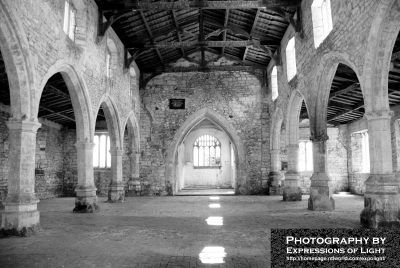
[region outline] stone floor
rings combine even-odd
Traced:
[[[235,191],[232,187],[232,189],[201,189],[189,188],[185,188],[181,190],[180,190],[177,195],[182,196],[193,196],[212,195],[235,195]]]
[[[219,200],[212,200],[210,196],[140,197],[127,198],[126,203],[107,203],[101,198],[101,211],[94,214],[72,214],[74,198],[47,199],[40,202],[42,232],[32,237],[24,238],[17,237],[0,239],[0,266],[13,268],[24,267],[99,267],[211,267],[270,267],[270,228],[360,228],[359,215],[363,207],[363,198],[359,196],[342,196],[334,195],[337,210],[329,212],[315,212],[307,210],[307,196],[303,196],[303,202],[283,202],[281,196],[221,196]],[[220,203],[220,208],[211,205]],[[210,262],[215,264],[206,264],[202,262]]]

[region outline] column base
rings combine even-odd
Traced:
[[[302,201],[302,191],[300,187],[293,187],[285,186],[283,190],[283,201]]]
[[[283,192],[282,188],[279,183],[279,173],[277,172],[270,172],[268,175],[269,181],[268,185],[268,189],[267,194],[270,195],[282,195]]]
[[[315,211],[326,211],[335,210],[335,202],[332,196],[332,188],[330,184],[330,180],[329,176],[325,173],[314,173],[311,178],[310,197],[308,200],[308,209]]]
[[[361,213],[360,218],[361,225],[366,228],[371,228],[375,229],[380,228],[400,228],[400,204],[399,181],[392,173],[387,175],[371,175],[365,183],[366,185],[366,191],[364,195],[364,208]]]
[[[289,172],[288,171],[285,175],[285,185],[283,188],[283,201],[302,201],[302,191],[300,187],[299,186],[299,177],[300,177],[299,173]]]
[[[39,202],[33,194],[28,196],[19,196],[17,200],[30,200],[30,202],[26,204],[22,203],[10,203],[6,201],[14,198],[9,197],[6,199],[5,210],[1,216],[1,220],[0,237],[15,236],[28,236],[32,235],[36,233],[40,230],[40,214],[37,208],[37,203]]]
[[[93,184],[89,186],[77,186],[76,190],[75,207],[72,212],[79,213],[93,213],[99,210],[100,208],[98,204],[98,198],[96,195],[96,189]]]
[[[111,183],[110,185],[110,189],[108,192],[108,202],[115,203],[123,203],[125,200],[125,192],[123,182],[118,182],[116,183]]]

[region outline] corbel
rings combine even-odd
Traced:
[[[98,12],[99,17],[98,20],[98,37],[100,37],[100,39],[105,36],[105,35],[107,31],[112,25],[115,22],[119,19],[128,15],[132,13],[132,11],[118,11],[120,12],[114,11],[114,14],[110,16],[108,20],[105,22],[103,22],[103,18],[104,14],[103,10],[99,9]]]
[[[124,50],[124,73],[127,73],[128,69],[129,71],[130,66],[134,60],[138,57],[144,52],[148,50],[149,49],[133,49],[133,53],[131,53],[131,57],[128,58],[128,50],[126,47]]]
[[[272,11],[273,11],[280,15],[281,16],[287,21],[290,23],[290,24],[294,29],[296,33],[298,33],[299,38],[303,40],[304,36],[302,25],[302,19],[301,6],[297,6],[296,9],[296,14],[297,18],[295,19],[288,13],[285,11],[280,7],[273,7],[268,9]]]
[[[274,60],[276,66],[281,66],[280,47],[277,49],[275,53],[272,53],[272,52],[268,46],[264,45],[259,45],[261,46],[256,46],[259,48],[263,50],[270,58]]]

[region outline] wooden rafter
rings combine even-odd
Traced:
[[[358,88],[359,88],[359,83],[357,82],[358,83],[354,83],[349,86],[346,87],[335,92],[330,94],[329,96],[329,100],[331,100],[336,97],[340,95],[345,94]]]
[[[75,122],[75,118],[71,117],[67,115],[63,114],[66,110],[58,110],[49,107],[44,104],[40,104],[39,108],[47,111],[51,113],[52,114],[44,115],[39,116],[42,117],[47,117],[55,114],[59,116],[69,120]]]
[[[261,11],[262,10],[258,9],[254,20],[253,23],[252,27],[251,28],[250,35],[251,37],[253,33],[257,23],[257,21]],[[242,61],[245,61],[248,51],[249,47],[247,46],[246,45],[245,51],[243,56]]]
[[[395,60],[400,59],[400,51],[397,52],[392,54],[391,60],[394,61]]]
[[[99,2],[98,5],[100,9],[105,10],[132,10],[132,9],[140,11],[145,10],[177,10],[200,9],[246,9],[280,7],[296,7],[301,4],[301,0],[267,0],[245,1],[209,1],[205,0],[199,1],[183,1],[171,2],[167,1],[149,2],[141,2],[137,0],[132,0],[130,1],[125,1],[124,3],[118,4],[107,2]]]
[[[227,27],[229,18],[230,9],[226,9],[225,13],[224,24],[224,25],[222,26]],[[226,39],[227,31],[225,30],[223,34],[223,40],[221,41],[226,41]],[[222,50],[221,55],[224,55],[225,53],[225,47],[222,47]]]
[[[142,10],[141,9],[140,14],[145,25],[149,35],[150,35],[151,39],[152,39],[152,43],[154,42],[154,38],[153,37],[152,32],[145,16]],[[163,66],[164,65],[165,65],[164,61],[162,57],[158,48],[156,48],[156,51],[160,60]]]
[[[175,10],[171,10],[172,17],[176,28],[178,29],[180,28],[179,25],[178,20],[177,22],[176,12]],[[182,42],[182,39],[180,31],[177,31],[177,35],[179,42]],[[185,57],[186,57],[185,53],[184,48],[180,48],[181,50],[182,56]]]

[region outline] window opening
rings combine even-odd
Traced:
[[[65,3],[64,23],[64,28],[63,26],[64,31],[72,41],[75,41],[76,21],[76,15],[77,11],[76,10],[70,1],[71,0],[66,0]]]
[[[219,141],[215,137],[211,135],[206,134],[201,136],[194,142],[193,155],[193,162],[194,167],[221,167],[221,145]]]
[[[108,50],[107,52],[106,57],[106,71],[107,69],[106,73],[107,77],[111,77],[111,68],[110,64],[111,58],[111,54]]]
[[[295,39],[293,36],[289,41],[286,48],[286,52],[287,68],[287,73],[288,81],[289,81],[295,76],[297,72],[296,65],[295,44]]]
[[[370,173],[370,163],[369,144],[369,136],[367,131],[361,133],[362,137],[362,159],[363,173]]]
[[[273,102],[278,96],[279,95],[278,90],[277,70],[276,66],[274,66],[271,73],[271,79],[272,97]]]
[[[310,141],[300,141],[299,144],[299,152],[298,165],[299,171],[305,172],[308,171],[313,171],[313,161],[312,142]]]
[[[111,166],[111,155],[109,151],[110,151],[110,138],[108,134],[109,133],[96,133],[94,137],[94,142],[95,144],[93,152],[93,167],[104,168],[110,168]]]
[[[314,0],[312,6],[311,5],[312,15],[313,26],[314,40],[315,48],[319,47],[319,46],[329,34],[333,27],[332,23],[331,10],[330,0]]]

